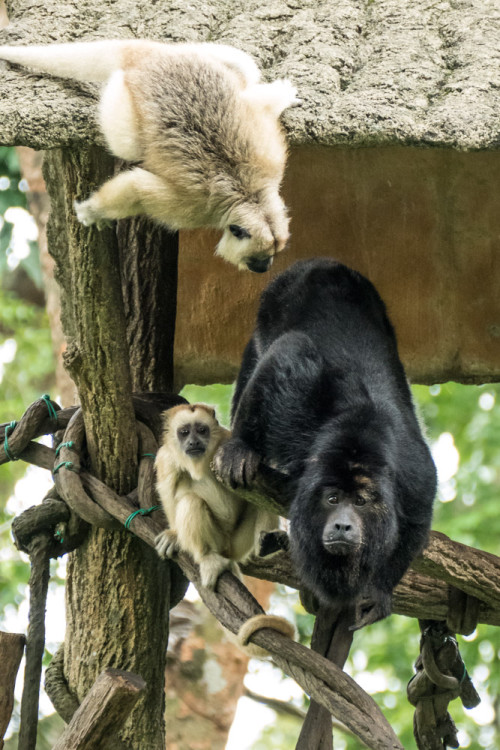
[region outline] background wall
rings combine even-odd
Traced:
[[[334,257],[364,273],[374,282],[386,303],[397,332],[402,357],[412,382],[430,383],[454,379],[463,382],[488,382],[500,380],[500,219],[497,190],[500,179],[500,153],[491,151],[464,153],[445,149],[426,149],[400,146],[350,149],[307,146],[292,148],[283,192],[292,216],[290,246],[275,262],[271,272],[261,276],[240,272],[212,255],[219,235],[212,231],[182,232],[181,236],[176,344],[177,382],[230,382],[235,376],[245,344],[251,332],[260,293],[273,276],[299,258],[325,255]]]

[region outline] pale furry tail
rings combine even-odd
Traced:
[[[56,76],[82,81],[102,82],[108,79],[112,72],[122,67],[124,55],[138,43],[134,40],[104,40],[99,41],[71,43],[37,46],[0,46],[0,59],[25,66],[39,72],[46,73]]]
[[[25,66],[39,72],[80,81],[102,82],[107,80],[112,73],[122,68],[126,69],[138,65],[143,65],[149,54],[173,55],[178,54],[197,55],[221,64],[241,76],[243,88],[258,83],[261,73],[252,57],[240,50],[224,44],[206,43],[166,44],[148,40],[135,39],[123,40],[107,40],[35,46],[0,46],[0,59]]]

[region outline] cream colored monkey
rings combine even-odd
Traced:
[[[287,211],[279,194],[286,158],[286,142],[278,118],[283,110],[295,102],[295,89],[288,80],[260,83],[260,72],[250,56],[230,46],[213,44],[166,44],[143,40],[110,40],[57,45],[24,47],[0,46],[0,58],[49,74],[79,80],[105,83],[100,100],[99,122],[110,149],[117,157],[142,164],[112,178],[86,200],[74,205],[78,218],[85,226],[144,213],[173,229],[213,226],[224,231],[215,253],[239,267],[262,273],[271,265],[274,255],[283,249],[289,237]]]
[[[230,433],[219,425],[213,409],[203,404],[174,406],[165,412],[164,439],[156,457],[157,487],[170,527],[157,536],[156,545],[159,555],[170,557],[179,549],[188,552],[199,565],[202,585],[213,588],[219,575],[226,569],[238,570],[237,561],[243,561],[257,551],[261,531],[277,529],[278,517],[243,500],[216,480],[210,468],[211,459],[218,447],[230,438]]]

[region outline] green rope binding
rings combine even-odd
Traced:
[[[41,396],[41,398],[45,403],[47,407],[49,414],[49,416],[52,421],[57,423],[57,412],[54,407],[51,401],[50,396],[49,394],[45,394]]]
[[[156,459],[156,454],[150,453],[145,453],[141,455],[141,458],[152,457],[150,458]]]
[[[55,453],[55,457],[58,457],[58,455],[61,449],[64,448],[72,449],[74,445],[74,441],[65,441],[67,442],[63,442],[56,448]]]
[[[64,461],[59,464],[53,469],[52,474],[55,475],[62,467],[75,472],[78,473],[78,468],[75,468],[73,462],[69,461]]]
[[[63,532],[60,530],[56,530],[54,534],[55,537],[61,545],[62,543],[63,545],[64,541]]]
[[[4,450],[7,457],[10,461],[15,461],[19,460],[18,457],[14,456],[10,451],[8,443],[8,438],[9,432],[13,431],[16,426],[17,422],[13,421],[8,425],[7,425],[5,429],[4,444]]]
[[[146,509],[141,508],[135,511],[128,516],[124,523],[124,527],[130,531],[130,525],[133,519],[138,515],[144,516],[149,514],[154,511],[160,509],[161,507],[160,505],[156,505]]]

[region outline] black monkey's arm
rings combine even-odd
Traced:
[[[247,347],[233,403],[232,438],[217,453],[215,463],[217,473],[223,481],[233,487],[249,487],[255,479],[261,461],[272,466],[278,466],[284,474],[297,474],[310,451],[310,436],[315,430],[315,423],[321,410],[321,395],[328,389],[325,380],[325,361],[309,337],[296,331],[283,334],[271,344],[255,365],[256,352],[252,345]]]
[[[232,400],[231,415],[232,421],[234,420],[234,416],[240,401],[243,392],[255,369],[259,359],[254,339],[253,336],[247,344],[244,351],[241,365]]]

